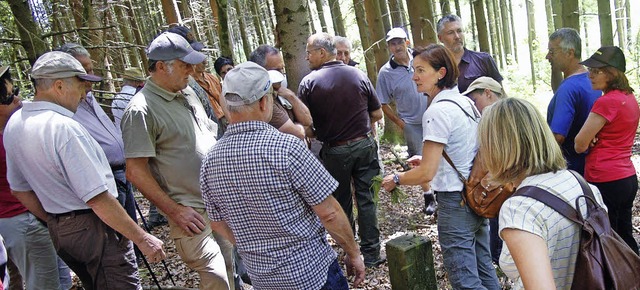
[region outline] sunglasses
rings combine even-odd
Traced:
[[[13,101],[16,96],[18,96],[20,88],[16,86],[11,93],[4,98],[0,99],[0,104],[5,105],[10,105]]]

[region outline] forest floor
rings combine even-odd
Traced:
[[[443,267],[440,246],[438,242],[437,229],[435,218],[422,213],[424,201],[420,187],[416,186],[400,186],[406,194],[406,200],[396,204],[392,203],[388,194],[381,190],[379,196],[379,207],[378,216],[382,242],[382,249],[384,253],[386,242],[405,234],[415,234],[429,238],[432,242],[438,289],[451,289]],[[153,234],[164,241],[167,254],[166,264],[175,283],[174,287],[162,263],[152,264],[152,268],[163,289],[172,288],[172,289],[197,288],[199,278],[197,274],[186,267],[177,254],[173,242],[168,236],[168,225],[152,229]],[[367,269],[365,281],[357,289],[392,289],[389,275],[388,262],[374,269]],[[396,152],[400,158],[406,159],[406,147],[397,146],[391,147],[385,144],[381,146],[381,155],[385,163],[385,174],[402,171],[402,166],[392,161],[396,159],[392,151]],[[640,241],[640,193],[634,201],[633,216],[633,223],[636,229],[634,233],[636,240]],[[143,287],[151,290],[155,285],[147,268],[141,264],[140,271]],[[640,142],[637,135],[632,159],[640,176]],[[148,202],[140,193],[136,193],[136,198],[144,214],[147,215]],[[504,275],[499,275],[504,289],[511,289],[511,282]],[[341,254],[341,249],[330,239],[336,251]],[[243,289],[252,289],[249,285]]]

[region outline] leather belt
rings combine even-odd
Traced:
[[[369,137],[368,133],[367,135],[364,135],[353,138],[348,140],[340,141],[336,141],[329,143],[329,146],[332,147],[347,145],[351,144],[355,142],[363,140]]]
[[[110,166],[112,171],[124,171],[126,168],[126,164],[122,164],[120,165],[114,165]]]
[[[55,218],[59,218],[69,216],[74,216],[86,214],[90,213],[94,213],[92,209],[83,209],[81,210],[77,210],[64,213],[56,214],[49,214]]]

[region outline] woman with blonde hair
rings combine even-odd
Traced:
[[[640,116],[640,109],[625,74],[625,57],[621,49],[612,45],[601,48],[588,59],[581,63],[588,67],[590,79],[594,90],[602,90],[604,94],[596,100],[583,126],[575,138],[575,150],[579,153],[589,150],[585,162],[585,179],[596,186],[601,192],[606,205],[611,226],[637,255],[639,251],[638,245],[633,236],[632,217],[633,202],[636,196],[638,188],[638,182],[634,165],[631,161],[631,152]]]
[[[461,173],[468,178],[477,148],[477,125],[479,114],[469,99],[458,92],[457,83],[459,71],[450,51],[443,46],[434,44],[422,49],[415,49],[413,63],[414,70],[413,79],[416,83],[418,91],[426,94],[430,104],[422,118],[423,138],[422,161],[418,166],[406,172],[386,176],[381,184],[388,192],[398,185],[422,185],[424,190],[430,187],[434,190],[439,206],[437,219],[439,240],[443,255],[444,265],[453,289],[501,289],[491,259],[489,248],[489,235],[488,220],[477,215],[466,205],[461,206],[463,185],[456,172],[443,157],[445,151]]]
[[[514,97],[499,101],[486,109],[478,128],[480,158],[492,177],[492,182],[503,183],[513,183],[515,187],[535,186],[545,190],[574,206],[576,198],[584,194],[577,179],[566,168],[566,163],[559,146],[545,120],[536,108],[529,102]],[[515,281],[514,289],[567,289],[571,288],[580,238],[580,227],[545,204],[532,198],[517,195],[510,198],[503,204],[499,215],[500,235],[507,246],[503,248],[500,258],[500,266],[506,275]],[[591,186],[598,203],[603,203],[597,189]]]

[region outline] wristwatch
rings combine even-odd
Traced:
[[[394,174],[393,179],[393,180],[396,185],[400,185],[400,181],[399,176],[398,174]]]

